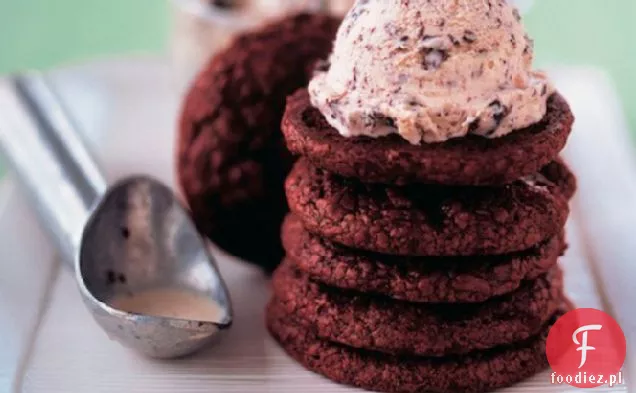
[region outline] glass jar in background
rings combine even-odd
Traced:
[[[173,18],[171,52],[177,86],[181,94],[188,87],[192,79],[213,54],[227,44],[229,40],[237,34],[264,24],[273,19],[288,14],[304,11],[312,12],[321,11],[343,16],[355,0],[171,0]]]

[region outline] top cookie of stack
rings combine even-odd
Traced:
[[[356,178],[362,181],[402,185],[417,182],[451,185],[492,185],[505,184],[534,173],[553,160],[564,146],[574,120],[568,105],[542,73],[532,70],[533,42],[525,33],[517,12],[510,6],[491,0],[476,2],[413,2],[409,5],[400,5],[392,0],[381,5],[370,2],[358,2],[341,25],[330,60],[316,73],[307,90],[301,90],[289,98],[282,128],[290,151],[304,156],[315,165],[343,176]]]

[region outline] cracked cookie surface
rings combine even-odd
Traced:
[[[549,329],[554,320],[572,307],[568,304],[564,304],[554,317],[538,336],[513,345],[457,357],[437,358],[415,357],[397,357],[370,351],[358,350],[319,339],[305,328],[301,326],[275,303],[270,303],[266,315],[266,323],[271,334],[287,353],[306,368],[339,383],[350,385],[370,390],[391,393],[406,393],[427,392],[448,393],[455,392],[474,393],[488,391],[508,386],[534,375],[548,366],[545,351],[545,343]]]
[[[466,353],[521,341],[538,334],[542,327],[557,310],[562,301],[562,271],[556,267],[532,281],[527,282],[514,292],[504,296],[493,298],[481,303],[459,304],[410,303],[362,293],[348,292],[318,284],[310,280],[286,260],[275,270],[273,278],[274,302],[306,329],[320,338],[353,347],[400,355],[441,356]]]
[[[288,214],[282,226],[282,241],[289,260],[313,280],[338,288],[381,294],[397,299],[414,302],[478,302],[514,291],[526,280],[534,279],[554,266],[565,248],[563,235],[556,236],[537,246],[522,252],[497,256],[445,257],[402,257],[355,250],[338,245],[306,231],[297,217]]]
[[[572,192],[563,189],[563,178],[548,179],[552,173],[570,172],[565,169],[532,175],[505,186],[491,187],[454,187],[435,185],[414,185],[398,187],[362,183],[353,179],[344,178],[311,165],[308,160],[301,158],[296,163],[286,181],[286,193],[290,209],[302,222],[308,231],[337,243],[358,249],[396,255],[416,256],[496,255],[526,250],[562,232],[569,212],[567,193]]]
[[[240,35],[225,49],[217,54],[197,77],[185,99],[179,126],[177,146],[177,178],[199,230],[227,252],[257,263],[267,269],[272,269],[280,260],[282,253],[278,232],[287,208],[283,191],[284,180],[294,160],[284,145],[280,125],[287,95],[307,83],[314,63],[328,54],[340,20],[335,18],[319,15],[300,14],[277,21],[258,30]]]

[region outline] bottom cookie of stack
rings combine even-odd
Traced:
[[[273,301],[269,304],[267,312],[267,325],[270,332],[288,354],[305,367],[336,382],[375,391],[394,393],[429,392],[447,393],[452,392],[484,392],[512,385],[541,371],[548,366],[545,351],[545,343],[549,329],[556,319],[571,307],[566,301],[538,335],[524,341],[483,351],[478,351],[463,355],[455,355],[447,357],[429,357],[397,356],[361,349],[357,349],[317,338],[313,333],[298,323],[293,315],[289,315]]]

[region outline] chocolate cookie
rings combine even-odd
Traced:
[[[554,266],[565,248],[563,235],[556,236],[537,246],[522,252],[497,256],[445,257],[407,257],[393,256],[350,249],[325,240],[304,230],[299,219],[293,215],[288,215],[282,226],[282,241],[289,260],[313,280],[334,287],[387,295],[392,298],[414,302],[481,302],[492,297],[512,292],[520,286],[523,280],[534,279]]]
[[[287,208],[283,191],[284,179],[293,161],[283,142],[280,127],[286,96],[308,82],[311,67],[317,60],[328,56],[340,20],[328,16],[303,14],[283,19],[261,29],[238,36],[229,47],[217,54],[199,75],[186,97],[180,121],[177,148],[177,173],[179,182],[199,229],[222,248],[231,253],[270,268],[274,267],[280,260],[282,253],[278,231]]]
[[[526,341],[503,347],[461,356],[437,358],[398,357],[369,351],[359,350],[319,339],[299,325],[274,303],[270,303],[267,313],[267,325],[270,332],[288,354],[305,367],[336,382],[375,391],[398,393],[432,392],[443,393],[461,393],[484,392],[512,385],[539,372],[548,366],[545,351],[545,343],[549,329],[556,318],[566,312],[570,307],[565,305],[543,329],[539,335]]]
[[[291,211],[299,217],[307,230],[335,242],[355,248],[389,254],[415,256],[494,255],[526,250],[560,233],[566,221],[569,211],[567,199],[560,188],[561,179],[547,179],[553,173],[531,175],[505,186],[491,187],[471,187],[428,185],[413,185],[398,187],[366,184],[316,168],[303,158],[296,163],[286,181],[286,193]]]
[[[564,146],[571,129],[574,118],[567,103],[558,93],[549,98],[547,114],[541,122],[497,139],[488,139],[477,136],[462,137],[441,143],[413,145],[395,135],[375,139],[366,137],[344,138],[329,125],[319,111],[311,106],[306,89],[301,89],[288,98],[282,129],[288,146],[291,151],[305,157],[315,165],[343,176],[355,178],[365,182],[373,182],[399,185],[413,183],[433,183],[451,185],[480,185],[507,184],[521,177],[534,174],[555,158]]]
[[[537,334],[562,303],[562,271],[556,267],[532,281],[527,282],[511,294],[490,299],[483,303],[463,304],[441,304],[409,303],[382,297],[331,288],[311,281],[286,260],[274,271],[273,288],[275,301],[300,324],[322,339],[354,347],[388,353],[431,356],[468,353],[524,340]]]

